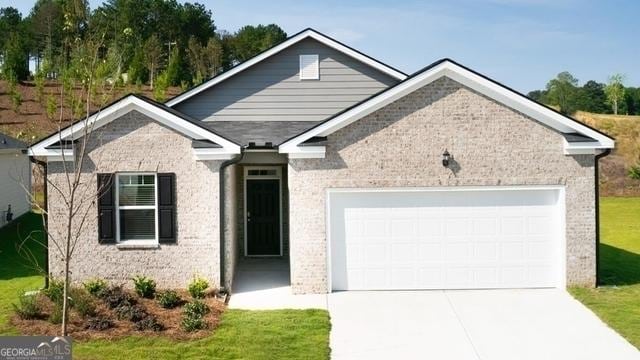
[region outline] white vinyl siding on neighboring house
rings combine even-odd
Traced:
[[[24,190],[30,190],[30,173],[31,167],[28,157],[18,151],[13,152],[9,151],[5,152],[0,152],[0,227],[7,223],[6,218],[9,206],[11,206],[11,211],[14,219],[26,212],[30,210],[30,204],[27,198],[27,192]]]
[[[300,55],[299,60],[300,64],[300,68],[299,73],[300,80],[319,80],[319,58],[317,54],[314,55]]]
[[[117,214],[116,215],[116,230],[118,242],[145,242],[143,243],[157,242],[157,200],[156,174],[144,173],[142,174],[117,174],[116,199]]]

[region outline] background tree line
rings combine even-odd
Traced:
[[[544,90],[529,91],[528,96],[536,101],[556,107],[563,113],[572,114],[578,110],[596,113],[613,114],[640,115],[640,87],[626,87],[624,83],[624,76],[620,74],[611,75],[606,84],[591,80],[580,86],[577,78],[567,71],[559,73],[556,77],[548,82]]]
[[[175,0],[108,0],[94,10],[89,9],[88,0],[38,0],[29,13],[24,17],[17,9],[10,7],[0,8],[0,60],[2,77],[13,82],[26,80],[32,77],[45,79],[82,80],[75,78],[74,59],[82,59],[76,52],[79,44],[95,43],[99,48],[99,58],[106,66],[117,68],[102,72],[122,74],[111,81],[135,84],[148,84],[153,88],[158,88],[157,99],[162,100],[162,89],[171,86],[180,86],[184,88],[201,83],[206,79],[284,40],[287,35],[278,25],[268,25],[246,26],[233,33],[217,29],[211,11],[198,3],[179,3]],[[29,73],[29,60],[35,64],[36,73]]]

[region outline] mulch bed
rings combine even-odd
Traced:
[[[150,330],[144,331],[139,331],[134,328],[134,323],[127,320],[119,320],[113,310],[108,308],[100,299],[95,299],[98,316],[103,316],[113,321],[114,327],[101,331],[84,329],[88,319],[84,319],[71,308],[68,327],[69,335],[77,340],[100,339],[116,339],[135,335],[150,336],[163,336],[171,339],[182,340],[198,339],[208,336],[219,325],[221,316],[226,307],[222,299],[211,296],[201,300],[209,306],[211,311],[204,317],[209,328],[192,332],[186,332],[180,326],[182,318],[182,305],[172,309],[166,309],[159,306],[156,300],[140,298],[134,295],[137,303],[145,307],[149,315],[153,315],[164,326],[164,330],[156,332]],[[34,320],[23,320],[14,314],[10,321],[22,335],[47,335],[54,336],[60,334],[61,324],[51,324],[47,319],[52,310],[54,305],[45,295],[39,294],[44,315],[42,319]],[[192,299],[186,291],[177,291],[183,300],[183,304]]]

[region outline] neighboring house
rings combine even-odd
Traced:
[[[76,279],[100,276],[123,282],[135,273],[151,276],[163,286],[183,287],[195,272],[230,290],[238,261],[246,257],[284,257],[290,263],[291,285],[294,293],[321,293],[334,290],[558,287],[595,284],[597,260],[597,160],[615,145],[611,138],[446,58],[410,76],[308,28],[274,47],[163,104],[130,94],[88,119],[95,129],[86,156],[86,181],[107,189],[87,223],[89,231],[79,244],[72,270]],[[58,146],[60,135],[68,144],[82,136],[82,121],[30,147],[30,155],[47,158],[49,179],[55,183],[62,177],[62,154],[72,160],[78,149]],[[53,192],[48,200],[50,214],[49,231],[57,235],[63,230],[59,199]],[[50,256],[52,275],[60,274],[60,261]]]
[[[28,192],[31,186],[31,170],[29,158],[26,154],[27,144],[6,135],[0,133],[0,226],[5,225],[10,219],[14,219],[19,216],[30,210],[30,204],[28,200]]]

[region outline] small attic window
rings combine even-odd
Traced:
[[[299,60],[300,67],[299,76],[300,80],[319,80],[319,58],[317,54],[307,54],[305,55],[300,55]]]

